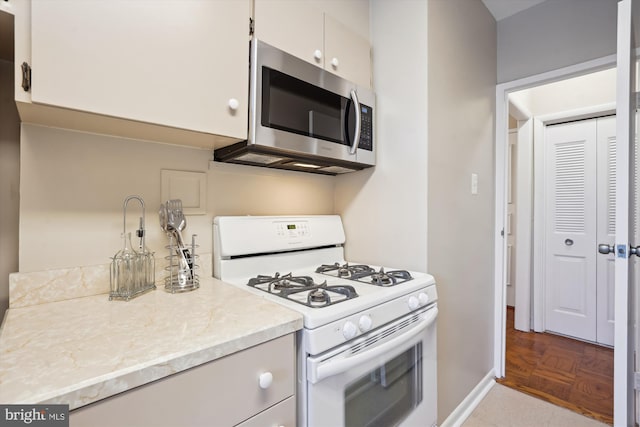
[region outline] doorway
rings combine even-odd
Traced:
[[[515,287],[515,305],[524,308],[516,311],[515,328],[521,330],[528,331],[532,330],[545,331],[543,305],[540,299],[544,294],[534,288],[534,284],[540,279],[539,266],[543,261],[539,236],[531,230],[542,230],[539,220],[544,217],[543,204],[532,204],[535,199],[544,195],[539,183],[534,182],[534,165],[543,164],[544,150],[539,149],[541,144],[533,144],[534,138],[544,132],[544,125],[559,122],[562,114],[565,121],[567,111],[580,118],[594,114],[594,110],[602,110],[602,104],[608,104],[615,100],[615,88],[606,100],[593,101],[589,104],[573,105],[558,103],[556,110],[541,110],[541,105],[548,105],[543,102],[518,95],[526,90],[535,90],[550,83],[555,84],[577,77],[586,78],[599,72],[609,72],[615,76],[613,58],[605,58],[600,60],[528,79],[509,85],[498,86],[498,97],[504,96],[504,105],[517,106],[518,114],[515,128],[519,136],[515,152],[516,173],[517,177],[510,187],[517,189],[516,212],[525,211],[524,220],[520,214],[515,214],[515,224],[501,223],[498,230],[516,230],[517,239],[511,254],[515,254],[515,273],[509,276],[514,279],[511,286]],[[498,377],[505,376],[504,356],[506,349],[505,335],[506,311],[497,310],[496,324],[501,328],[496,344],[502,346],[496,350],[496,373]],[[509,170],[509,157],[507,148],[507,110],[503,118],[500,114],[497,119],[498,138],[502,148],[497,150],[497,154],[503,152],[503,157],[496,157],[496,163],[505,165],[502,172],[497,168],[497,175]],[[507,185],[497,189],[496,214],[507,218],[509,189]],[[496,301],[497,307],[506,307],[506,278],[498,268],[495,277],[501,281]],[[585,92],[584,87],[578,96],[566,97],[573,101],[583,97]],[[497,255],[506,254],[504,250],[496,248]],[[524,134],[525,145],[519,145]],[[589,89],[599,85],[586,84]],[[557,91],[557,87],[549,86],[551,91]],[[498,183],[502,177],[496,176]]]
[[[548,229],[545,219],[549,214],[546,189],[548,172],[545,168],[546,159],[545,138],[546,130],[568,122],[613,114],[615,110],[615,68],[609,68],[565,79],[559,79],[555,82],[541,84],[509,93],[509,114],[512,118],[509,127],[517,130],[517,142],[513,150],[507,150],[507,172],[514,171],[513,179],[508,181],[507,196],[501,210],[513,211],[515,215],[507,215],[506,234],[515,233],[516,238],[511,251],[513,256],[507,290],[516,296],[511,303],[515,308],[515,328],[522,331],[545,331],[545,294],[543,286],[545,275],[545,235],[544,230]],[[572,244],[577,236],[572,234],[562,240],[563,246],[566,239]],[[571,222],[574,227],[575,217],[562,217]],[[603,169],[607,167],[606,163],[598,166]],[[564,202],[573,200],[565,197]],[[578,245],[573,245],[574,252]],[[590,168],[595,169],[594,163]]]

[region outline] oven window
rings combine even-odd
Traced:
[[[373,427],[377,426],[386,427],[398,425],[422,400],[422,341],[415,346],[388,362],[358,379],[348,386],[345,392],[345,425],[352,427],[362,426]]]

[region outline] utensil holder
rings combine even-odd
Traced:
[[[112,259],[110,274],[110,287],[109,300],[129,300],[150,290],[156,289],[155,282],[155,262],[154,253],[147,250],[145,240],[144,218],[145,214],[144,201],[138,196],[130,196],[125,199],[123,206],[123,249],[117,253]],[[142,216],[140,219],[140,227],[135,234],[140,238],[139,251],[134,250],[131,241],[131,233],[126,233],[126,213],[128,202],[133,199],[137,200],[141,204]]]
[[[195,233],[192,237],[192,241],[191,245],[186,247],[190,252],[189,256],[191,263],[191,267],[185,264],[183,257],[180,252],[183,248],[178,245],[176,239],[171,234],[169,238],[170,245],[166,246],[170,254],[164,258],[169,262],[166,268],[167,274],[164,279],[165,283],[165,290],[172,293],[191,291],[199,288],[199,276],[197,272],[200,266],[196,263],[200,256],[195,251],[199,246],[195,244]]]

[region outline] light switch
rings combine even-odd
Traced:
[[[472,173],[471,176],[471,194],[475,195],[478,194],[478,174],[474,173]]]

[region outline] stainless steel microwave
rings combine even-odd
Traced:
[[[373,92],[258,40],[252,39],[250,53],[250,96],[248,140],[215,150],[213,159],[220,161],[333,175],[360,170],[375,165],[376,151],[374,136],[374,123],[375,97]]]

